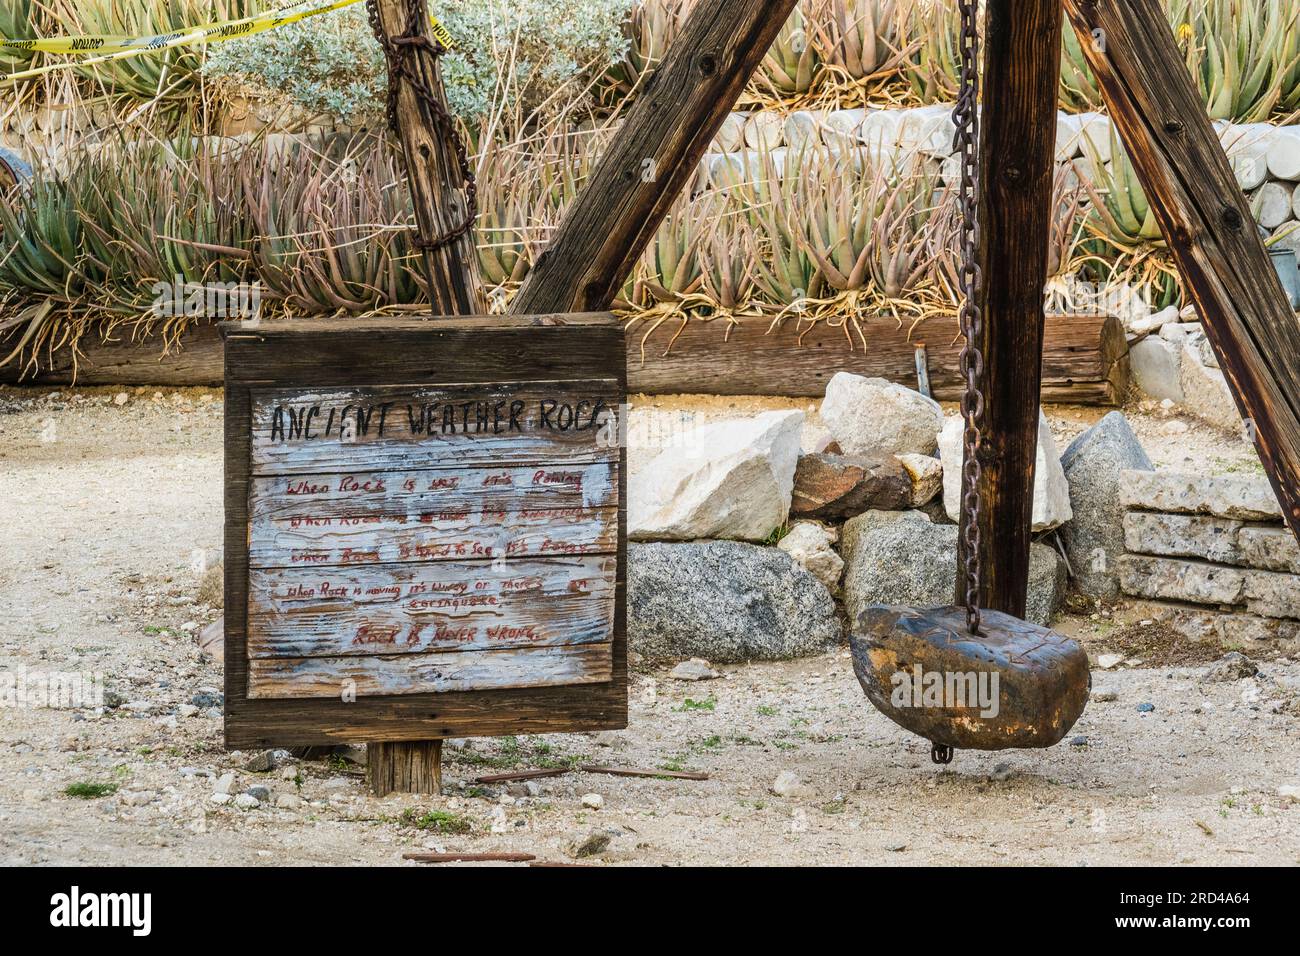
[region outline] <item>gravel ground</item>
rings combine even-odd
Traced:
[[[243,770],[253,754],[226,753],[221,746],[220,668],[199,651],[192,636],[220,612],[204,602],[204,568],[219,556],[221,525],[221,395],[209,390],[128,390],[121,406],[115,390],[81,389],[53,393],[0,389],[0,673],[101,672],[113,707],[104,711],[0,706],[0,862],[52,864],[398,864],[403,852],[425,849],[532,852],[545,859],[611,864],[861,863],[1296,864],[1300,857],[1300,774],[1300,663],[1283,658],[1261,660],[1257,678],[1213,682],[1183,654],[1162,658],[1154,636],[1140,664],[1093,672],[1098,692],[1066,744],[1042,752],[960,753],[947,769],[930,765],[926,744],[895,727],[865,702],[844,651],[791,663],[722,668],[723,678],[694,684],[672,680],[664,670],[634,670],[630,730],[615,733],[458,742],[448,749],[446,796],[369,798],[357,767],[344,760],[287,762],[265,774]],[[1156,463],[1198,470],[1249,471],[1258,467],[1248,447],[1150,408],[1131,416]],[[574,761],[707,772],[709,781],[643,780],[576,773],[512,787],[475,785],[477,775]],[[1062,622],[1093,654],[1144,646],[1140,607]],[[218,777],[233,771],[232,795],[261,784],[272,792],[270,802],[249,810],[211,801]],[[1066,439],[1098,416],[1092,409],[1049,409],[1058,438]],[[698,408],[808,407],[807,401],[696,400]],[[79,799],[64,792],[87,783],[112,793]],[[782,773],[795,777],[781,797],[771,791]],[[676,398],[655,400],[664,409],[691,405]],[[600,795],[600,810],[583,806],[588,794]]]

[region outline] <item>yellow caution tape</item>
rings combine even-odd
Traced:
[[[53,53],[88,57],[81,60],[51,64],[0,77],[0,82],[9,82],[33,77],[71,66],[85,66],[157,52],[178,47],[221,42],[244,38],[360,3],[365,0],[335,0],[309,8],[263,13],[238,20],[200,25],[191,29],[149,36],[90,35],[23,40],[0,37],[0,50]],[[449,49],[454,47],[452,36],[435,16],[430,15],[431,32],[438,42]]]

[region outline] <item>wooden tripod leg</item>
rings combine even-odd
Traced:
[[[1238,185],[1192,81],[1158,0],[1066,0],[1065,6],[1179,269],[1264,465],[1291,529],[1300,538],[1300,326],[1256,230],[1248,202]]]
[[[1053,180],[1062,22],[1060,0],[988,0],[980,158],[979,208],[983,281],[980,300],[983,309],[986,407],[982,483],[981,553],[983,569],[982,605],[1023,619],[1026,611],[1044,329],[1044,317]],[[964,590],[959,582],[959,602],[964,600]]]
[[[378,798],[394,792],[440,795],[442,783],[441,759],[442,755],[442,739],[413,742],[373,742],[367,745],[367,776],[373,794]]]

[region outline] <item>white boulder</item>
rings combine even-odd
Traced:
[[[839,582],[844,566],[844,562],[833,546],[839,536],[836,532],[816,522],[801,521],[794,524],[789,531],[778,543],[777,547],[788,554],[794,561],[812,574],[833,593],[838,590]]]
[[[794,410],[764,413],[751,419],[727,420],[696,428],[682,441],[648,458],[633,455],[628,487],[628,534],[635,540],[667,540],[724,539],[762,541],[786,521],[790,508],[795,468],[799,455],[804,412]]]
[[[1046,419],[1040,410],[1035,474],[1032,528],[1034,532],[1046,531],[1060,526],[1073,518],[1069,487],[1061,462],[1060,454]],[[958,520],[960,512],[963,454],[963,420],[958,416],[947,418],[939,438],[939,445],[943,470],[944,507],[950,519]]]
[[[1240,431],[1241,420],[1229,386],[1222,371],[1207,364],[1198,343],[1189,343],[1182,345],[1180,384],[1184,395],[1183,403],[1189,412],[1204,421],[1228,431]]]
[[[870,378],[840,371],[828,383],[820,415],[846,456],[885,456],[912,453],[924,455],[932,454],[936,447],[936,436],[943,423],[943,413],[939,404],[915,391],[880,378]]]

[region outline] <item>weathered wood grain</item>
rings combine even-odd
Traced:
[[[1292,531],[1300,538],[1300,327],[1255,228],[1248,202],[1238,185],[1157,0],[1066,0],[1065,6],[1140,179],[1244,419],[1251,423],[1257,449]]]
[[[389,78],[397,84],[395,119],[404,154],[407,176],[420,236],[427,241],[441,237],[463,222],[467,209],[464,178],[453,143],[436,121],[432,106],[423,100],[407,77]],[[486,312],[486,301],[481,287],[473,231],[440,249],[421,249],[431,305],[435,314],[470,315]],[[431,36],[426,2],[421,0],[416,24],[410,22],[409,0],[377,0],[376,6],[380,23],[388,37],[399,37],[411,31],[427,39]],[[415,59],[415,75],[449,116],[439,60],[428,47],[406,46],[405,54]]]
[[[1045,301],[1051,220],[1062,24],[1060,0],[987,0],[981,116],[978,261],[983,275],[977,299],[984,315],[979,343],[985,359],[983,388],[986,404],[982,429],[980,497],[983,505],[980,517],[981,605],[1021,618],[1026,611],[1045,320]],[[969,515],[963,514],[959,561],[972,560],[964,530]],[[957,600],[964,603],[966,583],[959,574]]]
[[[617,404],[625,401],[625,348],[621,326],[608,315],[558,317],[452,318],[436,323],[408,319],[332,320],[321,323],[264,323],[256,330],[235,322],[226,326],[227,481],[226,740],[231,747],[324,745],[345,741],[423,741],[446,737],[610,729],[626,725],[626,679],[625,536],[625,450],[612,455],[619,533],[615,555],[604,556],[618,567],[607,644],[567,645],[581,662],[574,679],[591,683],[530,686],[535,680],[569,680],[576,668],[562,663],[530,664],[523,655],[555,656],[555,648],[535,647],[499,651],[461,650],[377,657],[382,674],[404,670],[400,657],[421,662],[401,693],[343,699],[341,686],[321,697],[255,697],[250,695],[251,659],[248,653],[248,619],[252,390],[329,391],[345,385],[386,390],[410,385],[445,388],[468,382],[613,380]],[[467,658],[515,654],[505,663],[525,685],[475,690],[489,676]],[[280,658],[291,671],[294,661],[336,661],[334,680],[366,657]],[[439,668],[433,658],[455,665],[447,675],[425,681]]]
[[[927,319],[908,337],[909,327],[882,316],[866,321],[868,345],[845,337],[843,329],[801,327],[789,321],[770,334],[766,320],[744,320],[729,330],[721,322],[693,322],[674,340],[680,327],[670,322],[655,330],[641,347],[648,323],[634,319],[627,341],[630,386],[633,391],[654,394],[751,394],[822,397],[828,379],[839,371],[879,377],[915,388],[914,354],[917,341],[927,345],[932,383],[940,400],[956,400],[962,389],[955,359],[960,346],[953,317]],[[1112,316],[1047,316],[1042,381],[1042,401],[1078,404],[1115,405],[1124,402],[1129,386],[1128,348],[1121,322]],[[222,384],[221,342],[215,325],[198,325],[181,336],[180,349],[163,356],[161,339],[146,336],[141,342],[87,343],[76,380],[81,385],[117,384],[179,386],[218,386]],[[73,382],[73,370],[65,349],[27,381],[34,385],[64,385]],[[17,366],[0,367],[0,382],[17,382]]]
[[[617,562],[612,555],[596,555],[572,558],[388,565],[318,569],[253,569],[250,573],[247,645],[250,657],[358,656],[605,642],[613,623]]]
[[[488,651],[455,652],[363,658],[344,657],[282,658],[258,658],[249,660],[249,698],[336,698],[353,693],[358,697],[389,697],[433,692],[439,694],[499,689],[579,685],[609,682],[613,674],[613,656],[610,643]]]
[[[347,518],[255,518],[250,533],[250,563],[257,568],[325,568],[333,566],[445,561],[500,557],[514,558],[611,553],[617,548],[618,508],[578,508],[558,510],[399,513]]]
[[[567,461],[609,460],[616,456],[617,382],[610,379],[585,382],[551,382],[430,388],[408,387],[313,390],[257,389],[253,391],[252,466],[257,475],[329,471],[381,471],[452,465],[500,466],[549,462],[557,467]]]
[[[383,515],[461,514],[604,507],[617,502],[617,463],[613,461],[586,463],[571,461],[560,467],[532,463],[519,467],[452,468],[394,472],[319,473],[254,477],[251,484],[253,522],[269,519],[284,520],[299,518],[370,518]]]
[[[514,314],[608,308],[679,193],[695,174],[700,160],[795,5],[796,0],[699,0],[655,73],[639,91],[618,137],[611,143],[567,213],[553,241],[535,265],[511,307]]]
[[[916,389],[915,354],[917,344],[926,344],[931,385],[937,400],[959,400],[963,385],[958,366],[961,339],[955,316],[935,316],[913,326],[882,316],[864,322],[864,340],[844,329],[787,320],[774,330],[767,319],[742,319],[733,325],[722,322],[665,323],[652,330],[650,321],[634,319],[628,323],[628,382],[633,391],[654,394],[684,393],[823,397],[828,380],[840,371],[886,379]],[[1041,396],[1043,401],[1107,405],[1123,404],[1129,391],[1128,349],[1121,320],[1111,315],[1051,315],[1046,320]]]
[[[442,786],[442,770],[441,765],[442,739],[404,742],[371,741],[367,745],[367,776],[374,795],[381,797],[394,792],[440,794]]]

